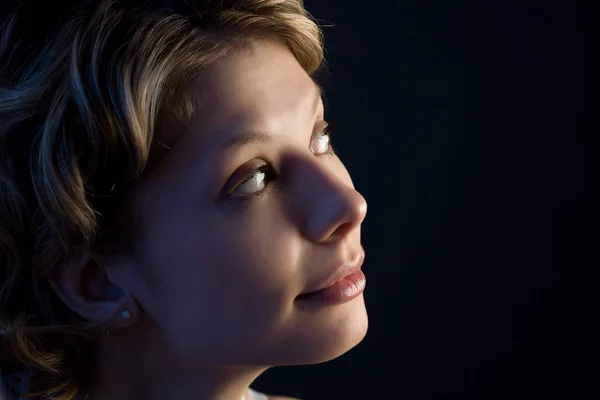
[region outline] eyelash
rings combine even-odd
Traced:
[[[240,196],[234,196],[234,200],[244,203],[248,203],[254,200],[260,199],[266,196],[274,190],[276,186],[276,180],[277,174],[271,164],[265,164],[257,168],[237,185],[231,190],[234,191],[239,186],[245,183],[260,173],[265,173],[265,180],[268,182],[263,190],[252,194]],[[331,144],[332,140],[331,138],[335,125],[331,123],[329,123],[318,133],[317,138],[321,136],[329,136],[329,149],[325,152],[318,155],[320,156],[331,156],[337,153]]]

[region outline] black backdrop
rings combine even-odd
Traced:
[[[592,303],[592,281],[583,275],[600,264],[592,257],[592,237],[598,242],[597,201],[592,201],[591,148],[584,130],[584,48],[587,44],[582,23],[586,16],[576,1],[445,1],[423,0],[370,2],[306,0],[307,9],[319,20],[336,25],[325,29],[330,74],[326,83],[328,118],[342,125],[333,139],[357,187],[370,204],[363,228],[367,282],[365,297],[371,324],[366,339],[350,352],[331,362],[310,366],[273,368],[255,381],[255,389],[309,399],[599,399],[599,362],[592,360]]]

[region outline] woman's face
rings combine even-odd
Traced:
[[[324,134],[324,110],[318,89],[287,48],[273,41],[259,40],[251,48],[228,57],[206,71],[190,89],[196,98],[199,110],[162,163],[134,192],[131,209],[136,240],[130,257],[137,268],[151,270],[160,283],[140,277],[132,290],[133,296],[155,323],[172,354],[179,359],[200,360],[208,364],[280,365],[317,363],[335,358],[358,344],[367,333],[368,319],[362,294],[342,304],[310,303],[298,298],[300,294],[316,290],[342,263],[350,261],[362,252],[360,229],[367,210],[366,200],[355,190],[347,170],[336,155],[329,154]],[[171,133],[166,129],[161,134],[167,143]],[[243,184],[258,168],[260,172]]]

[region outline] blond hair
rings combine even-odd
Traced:
[[[116,242],[115,216],[126,189],[147,170],[151,152],[156,144],[154,135],[165,110],[183,122],[194,113],[193,99],[180,96],[184,87],[204,68],[259,36],[273,37],[287,46],[307,73],[312,76],[323,63],[322,31],[304,8],[302,0],[247,0],[146,2],[133,8],[131,1],[97,0],[62,9],[65,2],[52,2],[57,18],[43,28],[34,20],[40,12],[34,7],[15,9],[1,21],[0,54],[0,370],[5,372],[25,369],[33,377],[31,391],[39,395],[53,395],[62,400],[72,399],[89,387],[97,345],[86,332],[97,327],[85,322],[61,303],[46,279],[70,259],[74,248],[93,249],[101,243]],[[27,29],[36,29],[34,37]]]

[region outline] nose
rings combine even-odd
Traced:
[[[301,206],[304,210],[305,217],[301,220],[302,233],[308,239],[314,242],[326,242],[340,240],[359,227],[365,218],[367,211],[367,203],[365,199],[354,187],[351,179],[344,167],[340,166],[333,170],[325,168],[318,168],[311,173],[311,180],[304,187]]]

